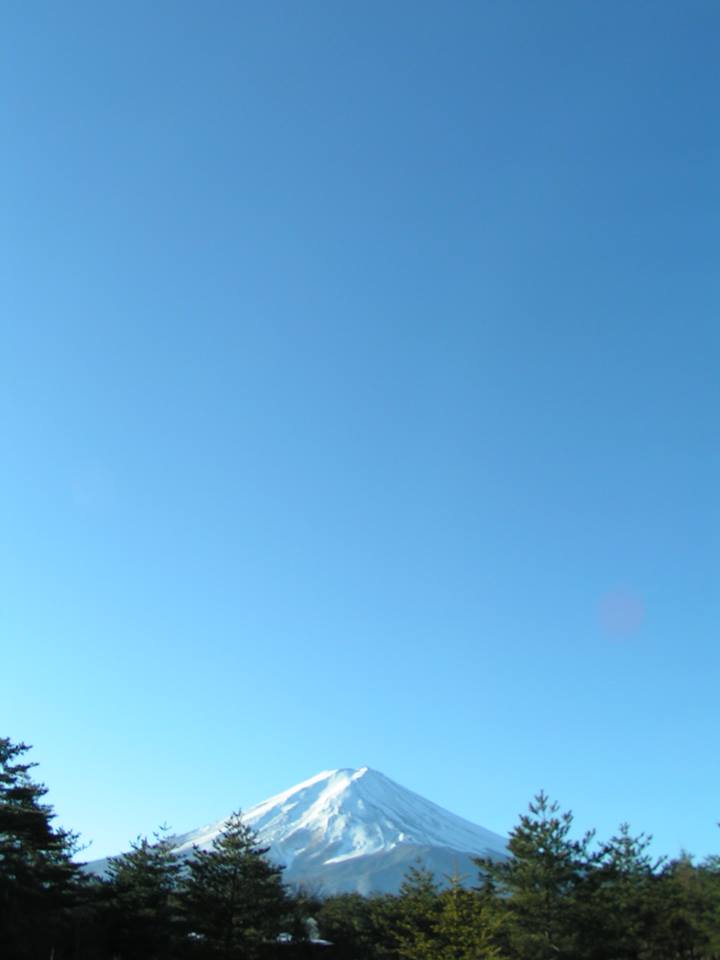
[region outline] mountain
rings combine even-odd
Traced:
[[[284,878],[289,884],[302,884],[320,893],[355,891],[363,893],[397,890],[408,868],[416,864],[419,859],[439,877],[457,872],[474,880],[477,874],[472,855],[505,856],[506,839],[451,813],[367,767],[325,771],[245,811],[244,819],[257,833],[261,844],[270,848],[269,857],[286,867]],[[190,856],[194,846],[207,849],[226,823],[222,820],[174,838],[177,852]],[[102,872],[102,861],[89,867]]]

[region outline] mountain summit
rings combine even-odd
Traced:
[[[287,867],[284,876],[288,883],[303,884],[326,894],[344,891],[397,891],[408,868],[420,860],[440,877],[452,873],[467,874],[473,881],[477,873],[471,858],[478,855],[504,857],[507,843],[503,837],[458,817],[368,767],[325,771],[245,811],[244,819],[257,833],[261,844],[270,848],[269,857]],[[206,849],[224,826],[225,819],[175,838],[178,852],[191,855],[193,846]]]

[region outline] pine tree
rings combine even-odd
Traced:
[[[393,947],[395,941],[394,932],[399,921],[399,898],[389,894],[366,897],[357,892],[335,894],[324,899],[317,913],[317,918],[321,936],[333,943],[332,954],[333,960],[384,960],[388,957],[397,957]]]
[[[165,836],[165,828],[160,828],[153,843],[146,838],[138,838],[128,853],[110,859],[103,888],[105,902],[104,917],[108,942],[113,956],[130,957],[140,956],[148,960],[159,960],[172,956],[179,939],[177,890],[182,863],[174,851],[172,840]]]
[[[274,865],[265,857],[269,849],[258,847],[256,834],[242,819],[241,812],[235,812],[228,820],[223,830],[215,839],[210,850],[195,849],[193,858],[188,863],[188,874],[182,890],[183,909],[191,941],[195,943],[198,953],[247,960],[266,955],[286,925],[293,922],[293,905],[282,884],[282,868]]]
[[[449,886],[441,891],[433,882],[431,887],[426,876],[417,873],[406,885],[414,902],[412,911],[405,916],[398,943],[398,955],[409,960],[500,960],[501,952],[495,940],[498,923],[497,917],[487,909],[487,903],[478,892],[465,888],[459,875],[450,878]],[[423,903],[427,909],[421,910]]]
[[[0,955],[7,960],[48,955],[56,947],[67,912],[73,901],[78,881],[78,866],[71,860],[78,847],[76,835],[53,826],[54,813],[51,806],[41,802],[47,791],[44,786],[33,781],[29,771],[37,765],[21,759],[30,748],[24,743],[13,744],[9,738],[0,738]]]
[[[577,960],[573,911],[578,888],[590,867],[588,847],[593,834],[588,832],[579,842],[570,838],[573,821],[572,812],[559,812],[559,806],[541,792],[536,797],[511,833],[508,845],[509,859],[502,861],[479,857],[476,862],[482,872],[497,888],[501,899],[505,933],[512,952],[525,960]]]
[[[684,854],[677,859],[668,863],[655,883],[654,897],[655,921],[643,960],[699,960],[718,960],[720,956],[720,876],[714,867],[712,859],[699,866],[694,864],[691,856]]]
[[[573,923],[576,934],[576,947],[578,955],[588,960],[638,960],[645,955],[646,946],[654,924],[654,896],[656,873],[661,864],[660,860],[653,860],[647,853],[652,838],[643,834],[632,836],[628,824],[623,823],[617,834],[601,846],[599,852],[589,860],[577,889],[573,909]]]
[[[498,935],[501,924],[499,916],[477,891],[465,889],[458,877],[452,877],[450,886],[441,895],[441,915],[435,928],[440,948],[435,955],[440,960],[500,960],[502,952],[498,944]]]
[[[702,928],[707,940],[707,949],[709,956],[716,960],[720,960],[720,856],[715,855],[706,858],[700,867],[702,880],[705,892],[702,922]]]
[[[433,941],[435,928],[439,918],[441,909],[440,898],[440,887],[431,871],[421,865],[410,869],[404,879],[399,892],[397,915],[394,919],[394,938],[396,942],[398,954],[411,960],[419,960],[427,955],[426,950]]]

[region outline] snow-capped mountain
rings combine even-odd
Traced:
[[[471,860],[473,855],[505,856],[506,839],[447,811],[367,767],[325,771],[245,811],[244,819],[257,833],[261,844],[270,848],[269,857],[285,866],[285,882],[305,885],[324,893],[352,890],[363,892],[397,890],[408,868],[421,860],[440,877],[457,871],[474,881],[478,873]],[[191,855],[194,846],[206,850],[225,825],[224,819],[175,838],[178,853]]]

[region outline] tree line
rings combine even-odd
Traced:
[[[420,864],[409,871],[398,894],[363,895],[352,893],[327,896],[286,887],[280,866],[274,865],[238,811],[230,817],[210,847],[183,858],[174,851],[172,839],[162,830],[151,838],[138,838],[126,854],[110,859],[105,876],[88,875],[77,861],[78,835],[54,826],[54,811],[44,800],[46,788],[34,780],[27,745],[0,738],[0,960],[255,960],[317,958],[328,960],[720,960],[720,856],[695,862],[691,856],[657,860],[649,855],[650,837],[632,834],[625,824],[608,841],[598,842],[592,832],[576,838],[572,817],[540,792],[510,834],[507,860],[476,859],[477,876],[436,878]]]

